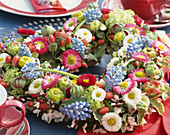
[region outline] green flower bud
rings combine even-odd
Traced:
[[[11,41],[8,45],[7,49],[8,53],[13,54],[11,55],[16,55],[17,54],[19,49],[19,45],[16,43],[12,43]]]
[[[51,66],[49,62],[45,61],[39,66],[45,69],[49,69]]]
[[[154,48],[145,47],[145,48],[141,51],[149,57],[152,58],[156,56],[156,53]]]
[[[122,23],[115,23],[111,28],[111,30],[115,33],[121,32],[123,30],[124,26]]]
[[[95,21],[94,21],[90,23],[90,30],[94,31],[98,31],[100,29],[101,23],[100,24],[98,20],[97,20]]]
[[[49,46],[49,51],[52,52],[56,52],[58,47],[57,43],[50,43]]]
[[[73,86],[72,87],[70,91],[71,95],[71,96],[75,97],[79,97],[79,96],[83,95],[84,91],[84,90],[82,86],[75,85]]]
[[[155,65],[149,65],[151,66],[147,66],[146,69],[146,75],[152,77],[156,76],[159,72],[159,68]]]
[[[26,80],[23,76],[19,76],[15,78],[14,78],[12,82],[12,86],[15,88],[24,88],[26,84]]]
[[[64,95],[62,91],[58,88],[54,87],[55,88],[50,88],[47,92],[47,94],[48,98],[56,103],[57,103],[64,98]]]
[[[41,32],[43,36],[47,36],[51,34],[52,36],[55,31],[55,29],[51,26],[45,25],[45,26],[41,28]]]
[[[142,101],[137,104],[137,109],[139,113],[146,113],[148,110],[148,106]]]
[[[84,19],[83,14],[85,13],[81,12],[76,12],[78,13],[72,14],[72,17],[76,17],[78,22],[80,22]]]
[[[66,90],[64,89],[72,86],[72,82],[69,78],[63,77],[59,79],[57,85],[61,90]]]
[[[150,30],[150,26],[146,24],[145,24],[141,27],[146,31]]]

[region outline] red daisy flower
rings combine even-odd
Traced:
[[[150,81],[146,75],[146,73],[145,72],[141,70],[134,69],[130,71],[132,72],[128,74],[128,77],[133,80],[137,82],[138,83],[142,82],[140,83],[146,83],[144,82]]]
[[[131,28],[135,30],[136,30],[139,35],[144,35],[145,37],[145,31],[140,27],[134,24],[127,24],[123,27],[127,28]]]
[[[36,52],[40,54],[42,54],[46,53],[49,47],[49,44],[47,40],[43,37],[36,37],[32,39],[32,42],[35,43],[36,48]]]
[[[79,76],[77,80],[77,85],[82,85],[80,86],[87,87],[93,85],[97,84],[96,83],[96,77],[94,75],[90,74],[84,74],[80,76]]]
[[[56,84],[61,77],[60,75],[56,74],[51,74],[53,75],[49,75],[45,76],[41,84],[42,89],[52,88],[55,84],[56,86]]]
[[[69,68],[69,71],[74,71],[80,67],[81,65],[81,58],[78,52],[72,49],[68,50],[66,50],[66,51],[62,53],[61,58],[62,56],[62,63],[65,68]]]
[[[135,53],[132,55],[132,58],[138,60],[142,62],[148,62],[149,60],[149,58],[146,54],[139,52]]]

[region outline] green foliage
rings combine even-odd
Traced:
[[[164,111],[164,106],[162,102],[156,99],[150,99],[150,103],[154,106],[152,107],[155,107],[159,114],[162,115],[163,115],[163,114],[165,110]]]

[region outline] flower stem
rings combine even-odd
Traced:
[[[141,62],[140,60],[137,68],[137,70],[140,68]]]
[[[73,32],[73,36],[77,30],[81,28],[86,21],[86,19],[84,19],[84,20],[80,22],[78,26],[77,26]]]
[[[125,67],[130,63],[134,61],[135,61],[135,59],[131,59],[125,63],[124,66]]]
[[[68,76],[73,79],[76,80],[77,80],[79,76],[75,75],[74,75],[70,73],[65,72],[54,69],[37,69],[42,71],[49,72],[58,73],[63,75]]]

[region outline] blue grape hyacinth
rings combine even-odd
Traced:
[[[113,67],[109,69],[106,73],[105,84],[105,91],[107,92],[113,89],[112,88],[112,87],[118,85],[119,85],[119,82],[120,84],[125,77],[126,73],[124,70],[124,66],[113,66]]]
[[[85,52],[86,46],[85,47],[82,41],[76,38],[71,38],[72,44],[72,49],[76,51],[82,56],[84,56]]]
[[[95,9],[89,10],[83,15],[86,19],[86,23],[88,26],[89,22],[92,22],[99,19],[101,16],[101,11],[97,8]]]
[[[16,37],[15,39],[15,34],[16,33],[12,32],[11,33],[7,38],[5,41],[5,46],[3,47],[7,47],[9,43],[14,42],[15,42]]]
[[[59,109],[63,114],[68,116],[68,118],[72,118],[74,120],[86,120],[87,118],[91,118],[91,115],[92,111],[93,110],[89,109],[90,105],[88,102],[84,101],[77,101],[74,103],[72,103],[66,106]]]
[[[26,44],[22,44],[19,50],[18,49],[18,53],[22,58],[22,56],[26,56],[31,57],[31,52],[29,48],[28,48]]]
[[[34,70],[38,69],[38,62],[30,62],[28,63],[24,63],[26,64],[22,67],[21,71],[23,72],[23,76],[27,77],[29,79],[36,78],[42,73],[40,71],[36,71]]]

